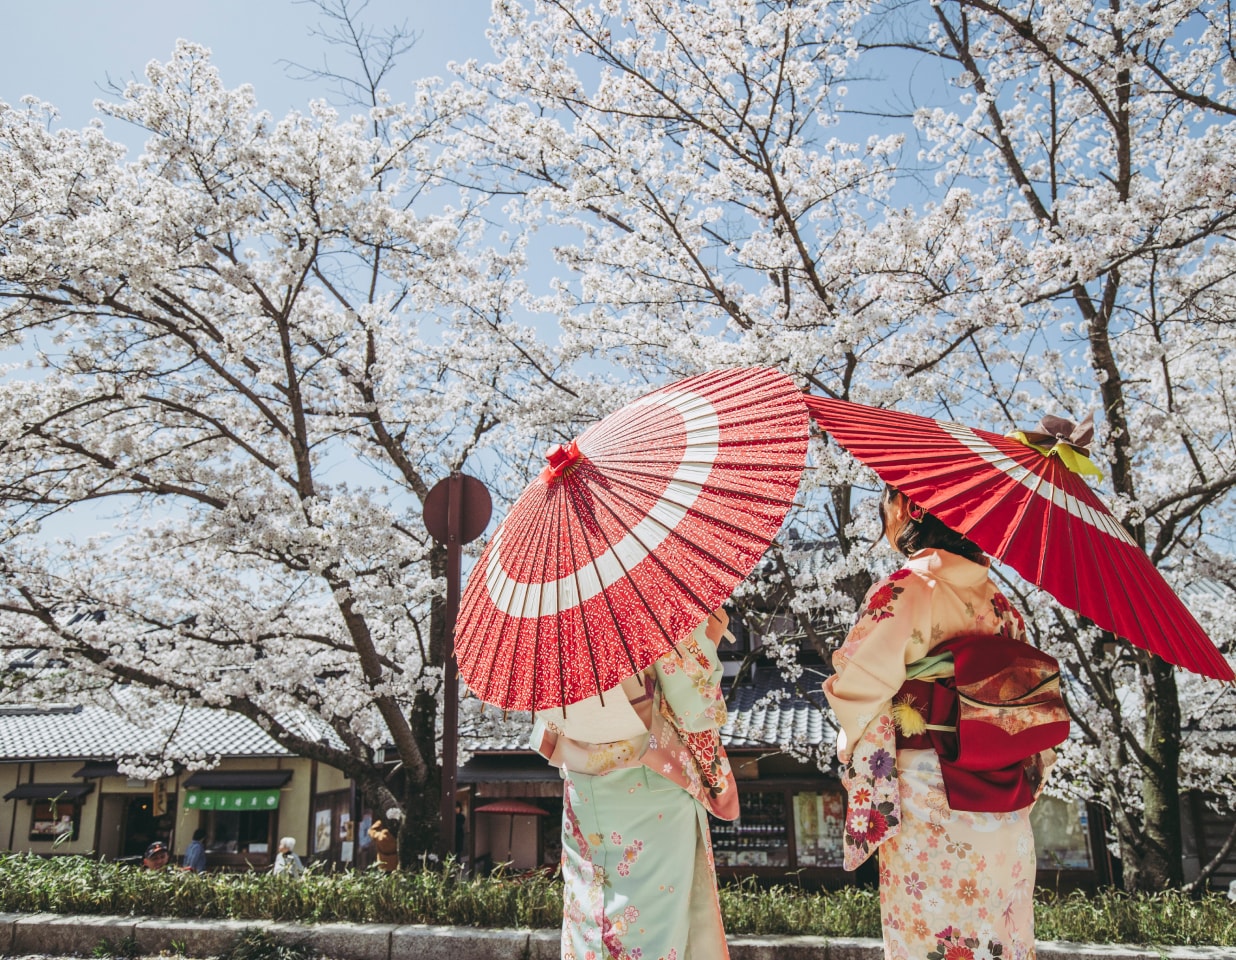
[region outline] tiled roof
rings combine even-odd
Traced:
[[[150,741],[150,734],[136,725],[102,708],[77,706],[68,708],[6,707],[0,710],[0,760],[50,759],[86,759],[100,757],[127,756],[145,752],[144,748]]]
[[[721,732],[723,744],[728,748],[774,747],[787,744],[817,745],[834,743],[835,735],[819,705],[799,695],[769,665],[757,671],[755,682],[740,684],[732,693],[727,689],[728,720]],[[502,752],[527,750],[532,715],[525,713],[511,713],[503,721],[498,714],[484,730],[469,730],[466,723],[460,726],[461,747],[469,752]],[[799,684],[806,689],[818,691],[825,675],[806,667]],[[818,693],[817,700],[823,704],[823,693]]]
[[[814,700],[801,696],[769,666],[757,671],[754,682],[741,684],[733,692],[727,691],[728,720],[721,730],[722,741],[727,748],[756,747],[796,744],[812,747],[835,742],[835,735],[820,706],[825,701],[820,686],[826,674],[805,667],[799,685],[805,689],[815,691]]]
[[[139,723],[99,706],[0,706],[0,761],[117,758],[165,755],[174,756],[226,757],[285,756],[290,754],[254,722],[238,715],[204,707],[167,707],[151,721]],[[786,744],[815,745],[832,742],[834,735],[819,706],[800,696],[769,667],[761,669],[754,683],[743,683],[727,695],[728,719],[720,734],[727,748],[775,747]],[[527,750],[532,715],[524,713],[503,714],[490,709],[480,718],[464,716],[460,728],[461,748],[467,752],[510,752]],[[336,747],[339,742],[327,724],[305,712],[283,717],[283,722],[309,740],[326,740]],[[821,679],[808,668],[800,682],[804,688],[818,690]]]
[[[486,706],[484,716],[462,717],[459,729],[460,748],[468,752],[510,752],[527,750],[532,726],[532,714],[527,712],[509,712],[504,715],[500,709]]]
[[[174,748],[177,753],[208,755],[216,754],[230,756],[285,755],[289,753],[252,721],[237,714],[205,708],[186,708],[173,735]]]
[[[0,761],[35,759],[77,759],[161,756],[166,749],[172,756],[286,756],[290,754],[255,723],[239,715],[203,707],[167,707],[153,722],[140,724],[102,707],[88,705],[80,706],[0,706]],[[302,713],[285,718],[284,723],[311,740],[333,739],[326,725]]]

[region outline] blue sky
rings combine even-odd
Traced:
[[[149,60],[168,60],[178,37],[207,45],[227,87],[253,83],[260,105],[278,117],[330,91],[325,87],[289,78],[281,59],[317,66],[328,48],[309,32],[322,18],[313,4],[277,0],[0,0],[7,42],[0,63],[0,99],[13,104],[29,93],[57,106],[64,125],[80,128],[94,116],[92,101],[108,96],[103,90],[109,77],[121,83],[141,74]],[[418,77],[445,74],[448,61],[487,56],[488,0],[370,0],[360,19],[376,28],[405,23],[422,34],[389,86],[395,99]],[[341,51],[334,51],[342,73],[345,66]]]

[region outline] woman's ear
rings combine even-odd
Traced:
[[[890,497],[885,505],[884,511],[885,525],[885,536],[891,546],[897,550],[897,539],[903,528],[909,521],[909,511],[910,501],[900,492],[896,491]]]

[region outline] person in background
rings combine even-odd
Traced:
[[[195,872],[205,872],[207,865],[204,843],[207,831],[203,828],[198,828],[193,834],[192,839],[184,854],[183,869]]]
[[[280,840],[272,869],[272,874],[287,876],[295,879],[303,875],[304,871],[303,863],[295,852],[295,837],[285,837]]]
[[[729,956],[718,898],[708,815],[733,821],[739,808],[736,783],[718,734],[727,717],[720,687],[722,669],[716,646],[729,624],[725,610],[717,610],[662,658],[605,694],[605,703],[590,707],[589,702],[537,712],[530,745],[560,771],[564,781],[561,866],[565,890],[560,953],[564,958],[613,957],[676,958],[680,960],[723,960]]]
[[[170,853],[166,844],[162,841],[154,841],[148,845],[142,859],[142,864],[146,869],[155,871],[164,869],[169,864]]]
[[[390,872],[398,868],[398,841],[396,835],[385,822],[376,819],[368,831],[369,837],[373,840],[377,857],[377,864],[383,871]]]
[[[466,833],[466,815],[464,812],[462,802],[457,802],[455,806],[455,834],[454,838],[455,852],[457,859],[462,859],[464,854],[465,839]]]

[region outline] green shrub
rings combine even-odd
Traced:
[[[874,890],[856,887],[844,887],[836,890],[811,892],[796,886],[761,886],[753,878],[720,887],[721,906],[727,932],[765,935],[798,934],[831,937],[880,937],[879,898]]]
[[[1118,890],[1105,890],[1097,894],[1075,892],[1063,897],[1040,889],[1036,904],[1036,935],[1039,939],[1108,943],[1129,943],[1190,946],[1203,945],[1236,946],[1236,906],[1220,893],[1209,893],[1197,900],[1172,891],[1150,894],[1130,895]]]
[[[82,857],[43,858],[25,854],[0,855],[0,912],[48,912],[72,914],[107,914],[318,922],[341,921],[401,923],[435,923],[505,927],[551,927],[559,924],[561,912],[561,885],[557,880],[541,875],[518,877],[502,874],[476,879],[464,878],[452,864],[440,870],[385,873],[380,871],[324,873],[309,871],[299,881],[257,872],[200,874],[175,871],[150,872],[131,865],[101,862]]]
[[[25,854],[0,855],[0,912],[133,915],[275,921],[416,923],[496,927],[553,928],[561,923],[562,891],[560,879],[539,874],[465,878],[455,865],[409,872],[308,872],[299,881],[257,872],[193,874],[170,870],[154,873],[132,866],[75,857],[43,858]],[[1133,896],[1110,890],[1061,896],[1040,889],[1036,905],[1036,931],[1039,939],[1107,943],[1236,946],[1236,906],[1217,893],[1194,899],[1175,893]],[[721,887],[720,896],[727,931],[732,934],[808,934],[829,937],[878,937],[880,933],[878,893],[868,888],[846,887],[831,891],[808,891],[796,885],[764,886],[749,880]],[[304,960],[293,944],[251,940],[230,960]],[[95,955],[122,957],[124,945],[108,945]]]

